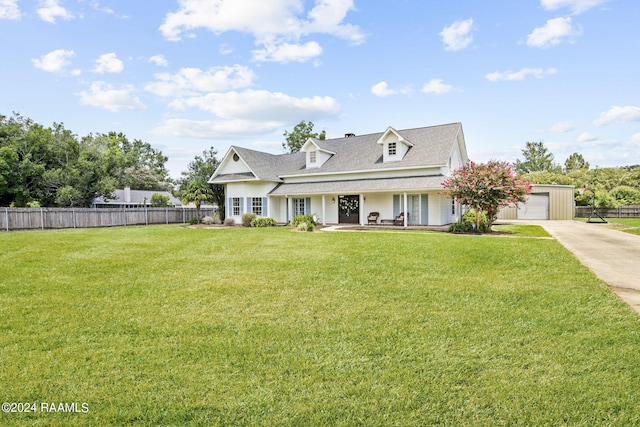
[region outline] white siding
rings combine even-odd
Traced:
[[[237,183],[230,183],[226,184],[225,202],[226,204],[226,217],[233,217],[239,223],[241,220],[242,213],[246,213],[247,211],[251,211],[251,206],[247,206],[247,198],[259,197],[263,198],[267,197],[268,192],[274,188],[276,184],[268,182],[239,182]],[[241,215],[232,215],[231,206],[229,206],[229,198],[241,198],[242,202],[241,203]],[[263,205],[263,216],[267,216],[269,208],[269,202],[265,208]],[[271,200],[276,200],[272,198]]]

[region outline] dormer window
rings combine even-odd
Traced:
[[[378,140],[377,143],[382,146],[383,162],[399,162],[403,160],[408,152],[414,145],[414,144],[392,128],[390,126]]]
[[[397,153],[397,143],[395,142],[389,142],[388,145],[388,155],[391,156],[395,156]]]
[[[315,164],[317,160],[317,152],[315,151],[310,151],[309,154],[309,163],[311,164]]]

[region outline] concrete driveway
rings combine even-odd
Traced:
[[[633,235],[616,230],[611,224],[602,224],[573,221],[528,221],[541,226],[559,242],[575,255],[579,261],[609,285],[610,289],[640,314],[640,236]]]

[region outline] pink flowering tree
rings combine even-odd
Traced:
[[[521,180],[511,165],[507,162],[492,160],[485,164],[480,164],[470,161],[460,168],[454,171],[452,175],[441,183],[447,196],[455,199],[458,203],[472,207],[477,212],[486,211],[489,231],[492,223],[496,220],[499,209],[503,206],[524,202],[531,191],[531,184],[525,180]],[[480,229],[480,215],[476,213],[476,228]]]

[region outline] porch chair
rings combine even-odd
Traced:
[[[404,218],[405,212],[401,212],[398,216],[395,217],[394,221],[394,225],[404,225]],[[406,214],[407,216],[407,222],[408,224],[409,215],[408,211]]]
[[[376,224],[380,215],[379,212],[372,212],[367,216],[368,224]]]

